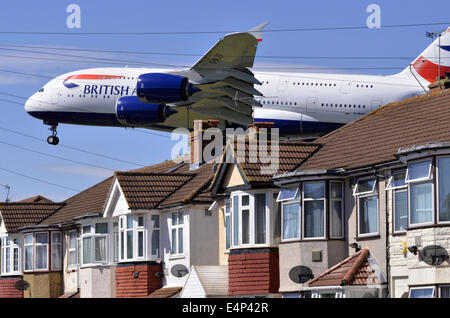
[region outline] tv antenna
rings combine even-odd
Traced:
[[[437,36],[439,41],[438,48],[439,46],[438,55],[438,72],[439,88],[441,84],[441,37],[442,35],[446,30],[447,29],[435,32],[426,32],[426,36],[432,39],[435,39]]]
[[[7,193],[6,197],[5,202],[9,202],[10,201],[9,196],[10,191],[10,187],[11,186],[7,185],[0,184],[0,186],[4,187],[6,189]]]

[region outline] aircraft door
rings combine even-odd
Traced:
[[[280,77],[279,79],[278,86],[278,90],[281,91],[285,91],[287,88],[289,83],[289,79],[285,77]]]
[[[371,109],[372,111],[380,107],[381,105],[382,107],[382,102],[379,100],[373,100],[371,104]]]
[[[351,89],[352,83],[348,81],[343,81],[341,85],[341,93],[345,94],[349,94],[351,91]]]
[[[317,103],[317,97],[308,97],[307,100],[306,107],[306,111],[309,113],[314,113],[316,111]]]

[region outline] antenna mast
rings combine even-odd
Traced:
[[[11,186],[7,185],[0,184],[0,186],[4,187],[6,189],[7,193],[6,197],[5,202],[9,202],[10,201],[9,197],[10,191],[10,187]]]

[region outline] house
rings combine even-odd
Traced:
[[[435,90],[425,95],[386,105],[351,123],[317,140],[322,147],[294,171],[274,176],[275,184],[281,187],[282,209],[282,240],[286,239],[286,244],[280,244],[280,291],[288,296],[307,297],[315,283],[312,279],[325,272],[322,267],[331,268],[358,250],[366,250],[378,268],[379,296],[388,292],[390,297],[447,297],[450,272],[448,257],[449,245],[448,241],[450,218],[447,210],[450,193],[447,186],[450,148],[450,124],[448,120],[450,109],[450,90]],[[318,241],[308,249],[293,244],[307,245],[310,238]],[[336,282],[335,288],[342,286]]]
[[[40,222],[63,207],[64,203],[55,203],[41,196],[36,196],[22,201],[1,203],[0,210],[1,273],[0,280],[0,297],[10,298],[35,297],[55,297],[62,293],[62,284],[58,282],[62,279],[62,259],[61,232],[53,229],[41,229],[35,233],[21,230],[20,229]]]
[[[272,176],[276,173],[282,173],[295,170],[305,160],[318,150],[320,145],[313,143],[309,143],[290,141],[282,142],[267,140],[267,149],[273,151],[278,150],[279,156],[278,164],[272,168],[270,163],[260,153],[252,151],[262,139],[260,135],[247,136],[243,144],[235,143],[228,143],[223,155],[224,160],[218,166],[211,185],[212,196],[216,198],[217,206],[216,210],[220,220],[219,237],[220,265],[228,265],[228,295],[238,297],[279,297],[280,277],[279,266],[284,263],[279,257],[280,232],[281,228],[280,209],[277,199],[280,189],[274,185]],[[244,160],[239,159],[241,149],[242,155]],[[234,160],[226,160],[227,157]]]

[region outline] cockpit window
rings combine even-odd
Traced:
[[[37,92],[44,92],[44,88],[42,88]]]

